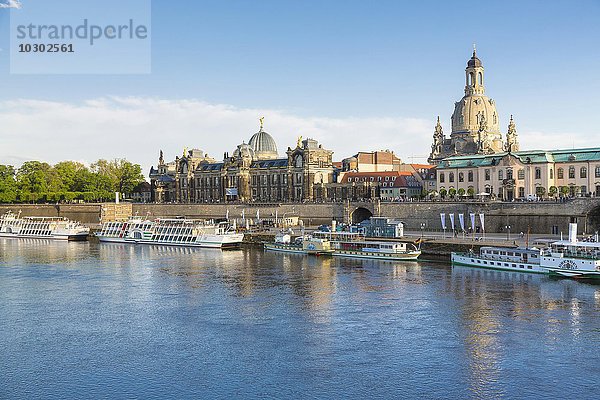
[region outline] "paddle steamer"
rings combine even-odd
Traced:
[[[10,211],[0,217],[0,237],[19,238],[49,239],[74,241],[79,240],[87,240],[89,233],[89,228],[82,225],[78,222],[69,220],[61,217],[21,217]]]

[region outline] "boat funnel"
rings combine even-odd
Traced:
[[[570,223],[569,226],[569,242],[574,243],[577,241],[577,223]]]

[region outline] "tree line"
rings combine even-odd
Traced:
[[[83,201],[87,202],[100,201],[110,201],[115,199],[115,191],[128,195],[140,184],[145,181],[140,166],[123,159],[108,160],[100,159],[88,167],[80,162],[72,161],[63,161],[53,165],[38,161],[28,161],[24,163],[17,169],[10,165],[0,165],[0,203],[34,203]]]

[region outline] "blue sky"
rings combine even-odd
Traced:
[[[600,44],[600,1],[445,2],[355,1],[152,1],[152,74],[142,75],[10,75],[8,55],[8,10],[0,10],[0,107],[0,122],[4,113],[19,113],[13,101],[26,99],[25,108],[35,104],[32,119],[40,112],[39,103],[65,105],[64,117],[82,118],[97,99],[139,99],[135,111],[145,107],[155,111],[156,104],[196,104],[244,114],[233,124],[217,125],[225,116],[209,122],[211,112],[205,112],[194,127],[193,116],[182,126],[170,120],[177,131],[164,145],[157,136],[148,137],[142,129],[128,131],[134,138],[174,152],[184,146],[199,147],[220,155],[256,131],[258,113],[265,112],[267,126],[283,151],[298,134],[317,137],[341,159],[354,151],[373,149],[388,145],[403,158],[427,155],[436,115],[440,114],[448,135],[453,104],[463,96],[465,66],[474,41],[486,70],[486,93],[496,100],[504,131],[510,114],[514,114],[522,143],[528,147],[600,146],[600,130],[594,118],[600,109]],[[123,156],[146,165],[155,158],[155,154],[142,154],[134,149],[120,152],[96,146],[98,153],[82,152],[82,159]],[[352,122],[365,133],[364,143],[356,143],[361,137],[354,131],[347,141],[342,131],[330,130],[342,123],[349,128]],[[11,150],[26,157],[43,157],[41,151],[21,150],[18,143],[10,143]],[[80,122],[74,124],[91,135],[99,128]],[[103,106],[108,111],[131,106],[119,101]],[[176,119],[179,112],[163,114],[166,119]],[[67,152],[47,158],[73,158]],[[21,120],[10,115],[3,120],[14,123]],[[10,155],[0,149],[0,163]],[[83,131],[80,137],[95,143]],[[403,125],[395,130],[390,121]],[[369,146],[371,133],[377,139]],[[23,10],[27,7],[28,0],[22,0]],[[15,129],[29,130],[19,124]],[[274,123],[269,127],[270,113]]]

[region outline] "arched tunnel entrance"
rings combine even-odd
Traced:
[[[351,220],[352,224],[356,224],[368,219],[373,216],[372,212],[367,209],[363,207],[359,207],[351,213]]]

